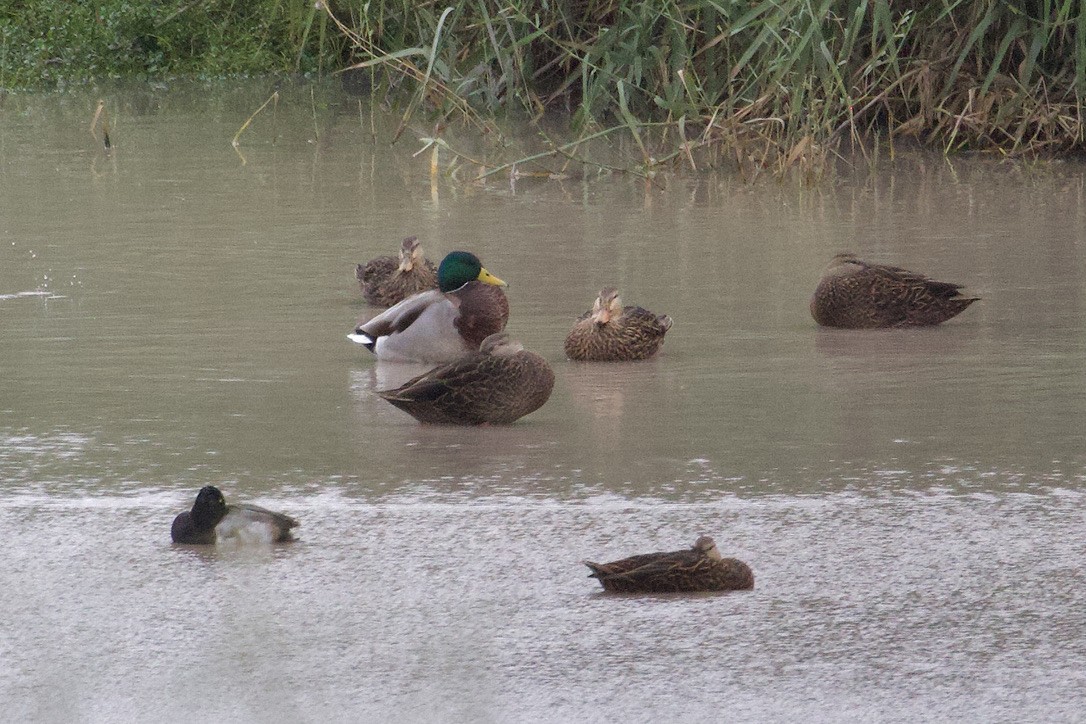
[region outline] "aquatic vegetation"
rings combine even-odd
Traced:
[[[395,98],[403,113],[400,134],[420,112],[440,126],[458,120],[495,133],[500,116],[512,112],[538,120],[560,111],[572,117],[575,140],[561,143],[545,137],[544,151],[490,164],[483,172],[566,173],[574,161],[648,175],[664,165],[685,164],[694,170],[730,165],[751,178],[767,170],[798,169],[817,176],[836,154],[887,147],[892,155],[902,138],[947,152],[987,151],[1011,155],[1066,152],[1086,147],[1086,129],[1080,109],[1086,87],[1086,5],[1048,0],[1025,4],[963,1],[807,0],[709,0],[646,2],[631,0],[579,0],[557,3],[460,3],[382,0],[361,4],[332,0],[307,3],[267,0],[221,5],[174,0],[152,3],[60,3],[53,0],[23,0],[0,7],[0,88],[69,83],[107,77],[219,76],[228,74],[351,71],[376,99]],[[577,153],[582,144],[598,138],[630,141],[634,159],[613,168]],[[440,132],[423,143],[439,146]]]
[[[327,19],[313,4],[280,0],[251,0],[241,3],[209,3],[184,0],[162,0],[154,3],[108,0],[92,3],[49,0],[17,0],[0,4],[0,88],[61,85],[108,78],[162,78],[171,76],[218,77],[225,75],[329,70],[338,65],[345,44],[336,33],[326,33]]]
[[[424,102],[445,115],[484,124],[483,117],[511,109],[539,117],[554,109],[570,112],[583,135],[619,128],[633,139],[646,169],[674,160],[696,169],[730,162],[746,173],[797,167],[817,174],[832,153],[852,146],[864,152],[879,140],[909,138],[946,151],[991,150],[1013,154],[1083,148],[1086,131],[1079,108],[1086,86],[1086,8],[1074,3],[1041,2],[1024,5],[955,1],[890,3],[886,0],[829,0],[815,4],[799,0],[754,3],[598,0],[543,4],[515,1],[503,5],[375,2],[362,14],[333,1],[322,6],[350,44],[355,68],[380,67],[391,83],[414,89],[404,121]],[[570,154],[556,145],[551,155],[560,159]]]

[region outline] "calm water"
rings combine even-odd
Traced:
[[[0,515],[6,550],[0,570],[0,700],[13,721],[368,721],[1079,720],[1086,708],[1086,611],[1081,604],[1086,496],[1086,167],[906,159],[885,173],[848,175],[817,188],[712,175],[662,179],[656,188],[629,178],[468,185],[461,176],[431,179],[422,123],[388,146],[399,117],[370,112],[339,93],[287,87],[276,110],[258,117],[236,154],[229,139],[272,90],[259,81],[242,88],[169,88],[4,97],[0,112]],[[416,370],[377,364],[344,336],[368,310],[353,280],[353,264],[394,249],[405,235],[417,234],[432,258],[467,247],[510,284],[511,333],[552,361],[559,379],[548,405],[509,429],[424,428],[371,394]],[[932,330],[847,333],[816,329],[806,306],[823,264],[841,248],[966,284],[985,299],[948,324]],[[703,597],[603,597],[578,561],[688,546],[702,532],[755,568],[755,592]],[[268,551],[174,549],[168,525],[205,483],[300,518],[300,542]],[[592,366],[563,361],[561,339],[603,285],[676,321],[661,357],[641,364]],[[99,94],[110,104],[116,153],[107,159],[87,131]],[[449,142],[475,155],[487,151],[454,132]]]

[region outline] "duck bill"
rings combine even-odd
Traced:
[[[489,272],[483,267],[476,279],[481,282],[497,286],[504,287],[508,286],[506,282],[495,276]]]

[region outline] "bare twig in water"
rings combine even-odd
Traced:
[[[577,156],[568,151],[590,140],[608,135],[616,131],[629,130],[629,124],[607,128],[553,148],[549,150],[524,157],[493,167],[477,176],[475,181],[480,181],[488,177],[517,165],[547,157],[560,156],[608,171],[625,173],[649,179],[649,174],[632,167],[621,168],[610,166]],[[668,122],[636,123],[639,128],[647,128],[669,126],[674,124]],[[645,147],[638,142],[641,149]]]
[[[90,132],[95,141],[98,141],[97,129],[101,120],[102,142],[105,154],[110,156],[112,149],[112,144],[109,133],[109,129],[108,112],[105,108],[104,100],[98,100],[96,109],[90,125]]]
[[[256,116],[264,110],[268,105],[274,101],[277,103],[279,96],[278,91],[275,91],[241,126],[233,138],[232,145],[235,149],[239,147],[239,138],[252,122]]]

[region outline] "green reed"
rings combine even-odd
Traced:
[[[393,85],[406,80],[415,96],[407,115],[423,101],[451,117],[477,118],[514,110],[540,116],[553,109],[569,110],[580,129],[626,126],[648,164],[665,157],[695,160],[710,147],[753,169],[817,164],[847,143],[863,147],[876,138],[910,138],[947,151],[991,150],[1009,154],[1066,151],[1083,147],[1081,103],[1086,82],[1086,9],[1071,0],[987,1],[791,0],[574,0],[554,2],[472,0],[455,4],[401,0],[373,0],[364,5],[331,2],[324,8],[349,43],[354,65],[383,67]],[[647,123],[665,124],[650,133]]]
[[[483,129],[507,113],[542,119],[555,110],[569,115],[580,138],[615,136],[601,131],[620,130],[633,144],[641,173],[672,160],[697,168],[727,162],[751,174],[794,167],[815,173],[835,154],[851,149],[873,154],[880,139],[888,139],[890,154],[903,139],[949,152],[980,151],[1014,155],[1079,151],[1085,142],[1081,107],[1086,83],[1086,8],[1076,0],[471,0],[328,0],[324,2],[293,0],[165,0],[146,4],[123,0],[11,0],[0,5],[0,88],[82,81],[106,77],[218,76],[247,73],[322,72],[361,67],[382,94],[406,93],[401,131],[419,114],[445,122],[464,119]]]

